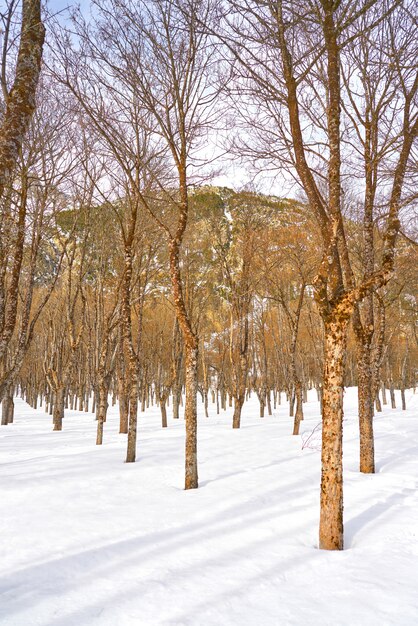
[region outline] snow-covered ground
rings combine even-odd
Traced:
[[[407,391],[408,411],[385,409],[375,420],[377,472],[374,476],[359,474],[355,389],[346,390],[345,449],[345,551],[329,552],[317,550],[320,459],[320,432],[314,434],[306,448],[301,444],[319,421],[319,407],[313,396],[305,408],[306,418],[301,427],[302,437],[291,437],[292,421],[283,405],[270,417],[259,419],[256,398],[245,405],[241,430],[231,430],[231,410],[217,417],[212,406],[210,419],[199,418],[199,490],[183,491],[183,421],[169,420],[169,428],[161,429],[158,409],[151,409],[139,418],[138,463],[124,464],[126,437],[118,434],[116,406],[110,411],[102,447],[95,446],[95,423],[91,413],[67,412],[62,433],[52,431],[50,417],[17,399],[15,424],[0,428],[0,623],[9,626],[82,626],[87,625],[128,626],[179,625],[202,626],[283,626],[287,625],[414,626],[418,624],[418,395]]]

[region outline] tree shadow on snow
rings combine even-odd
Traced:
[[[357,536],[360,540],[364,534],[366,529],[370,526],[374,526],[378,518],[385,517],[387,519],[395,515],[394,506],[402,505],[408,494],[403,492],[393,494],[386,499],[379,501],[349,520],[344,525],[344,540],[345,548],[355,547]],[[408,493],[410,490],[406,490]]]
[[[265,544],[271,543],[271,523],[288,514],[301,513],[307,508],[305,502],[287,509],[280,490],[277,486],[269,491],[263,491],[260,496],[243,503],[225,508],[210,516],[198,521],[108,544],[61,558],[30,566],[0,580],[0,592],[3,596],[1,613],[9,618],[12,614],[36,607],[50,594],[57,600],[68,592],[81,587],[99,584],[100,579],[113,578],[119,570],[122,575],[125,570],[152,561],[158,565],[158,557],[164,558],[177,551],[195,544],[199,546],[207,540],[217,540],[252,527],[257,529],[257,525],[261,523],[261,535],[270,535],[230,550],[223,550],[222,555],[217,554],[211,558],[203,558],[197,563],[186,565],[179,560],[177,576],[180,581],[189,574],[194,575],[199,567],[218,566],[232,559],[247,558],[251,551],[256,551]],[[295,536],[294,522],[286,526],[287,530],[283,534],[283,526],[277,528],[277,536],[282,541],[284,536]],[[57,616],[51,624],[79,624],[73,614],[58,621]],[[314,522],[301,516],[303,522],[300,531],[304,532]],[[299,480],[293,486],[299,486]]]

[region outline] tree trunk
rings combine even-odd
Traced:
[[[389,387],[391,402],[391,407],[392,409],[396,409],[396,404],[394,387],[392,379],[390,382],[390,387]]]
[[[402,410],[406,410],[406,406],[405,391],[405,387],[403,383],[402,382],[401,390],[401,394]]]
[[[186,345],[186,381],[185,385],[186,389],[185,417],[186,425],[185,462],[185,489],[193,489],[198,487],[197,450],[197,386],[198,364],[198,348]]]
[[[5,391],[3,398],[2,405],[2,414],[1,425],[7,425],[13,423],[14,419],[14,388],[9,384]]]
[[[294,388],[292,387],[289,392],[288,397],[289,395],[289,416],[292,417],[294,416],[294,412],[295,400],[296,399],[295,395]]]
[[[9,397],[7,393],[3,396],[2,405],[2,414],[1,425],[8,425],[9,407],[8,409],[9,401]]]
[[[161,399],[160,397],[160,407],[162,419],[162,427],[165,428],[167,427],[167,415],[166,404],[166,400],[163,396]]]
[[[97,418],[97,432],[96,445],[102,445],[103,439],[103,434],[104,422],[106,421],[106,417],[108,406],[108,387],[104,381],[100,381],[99,384],[98,405]]]
[[[65,390],[66,388],[58,388],[55,394],[55,400],[53,410],[53,431],[62,431],[62,422],[64,415]]]
[[[322,396],[322,443],[319,544],[320,549],[337,550],[343,550],[343,475],[342,452],[343,418],[343,394],[344,360],[346,345],[347,320],[328,320],[325,324],[325,333],[324,370]]]
[[[303,419],[303,395],[301,382],[297,381],[295,385],[296,409],[294,423],[293,435],[299,435],[300,423]]]
[[[264,418],[265,414],[265,394],[264,390],[261,390],[259,397],[259,402],[260,408],[259,406],[260,412],[260,418]]]
[[[405,357],[403,361],[401,373],[401,382],[400,386],[401,390],[401,400],[402,410],[406,410],[405,387],[406,389],[407,381],[407,369],[408,347],[408,343],[406,346],[406,352]],[[13,392],[11,398],[13,401]]]
[[[204,389],[204,403],[205,417],[207,418],[209,417],[208,408],[208,393],[207,389]]]
[[[18,159],[23,139],[26,133],[35,109],[35,96],[40,73],[42,54],[45,33],[45,29],[41,21],[41,0],[25,0],[22,7],[22,17],[21,36],[14,81],[13,85],[9,93],[5,112],[0,131],[0,199],[3,194],[5,185],[13,171]]]
[[[118,384],[119,406],[119,414],[120,420],[119,433],[128,434],[128,420],[129,408],[127,395],[125,391],[124,385],[124,381],[121,379],[119,379]]]
[[[384,381],[382,381],[381,384],[381,389],[382,395],[383,405],[387,405],[386,389]]]
[[[272,414],[271,396],[271,392],[269,389],[268,392],[266,394],[267,403],[268,411],[268,415],[271,416]]]
[[[137,423],[138,405],[137,389],[136,372],[131,375],[131,387],[129,397],[129,414],[128,435],[127,450],[126,463],[135,462],[136,458]]]
[[[173,419],[179,419],[179,410],[180,404],[181,392],[177,386],[175,386],[173,390],[173,400],[172,404],[173,414]]]
[[[226,410],[226,391],[224,385],[221,390],[221,407],[225,412]]]
[[[124,384],[129,391],[129,401],[128,435],[126,461],[128,463],[135,462],[136,458],[137,421],[138,405],[138,364],[133,343],[131,309],[131,290],[133,261],[132,244],[134,236],[136,221],[136,213],[133,212],[130,219],[129,228],[129,236],[125,242],[125,268],[122,295],[122,343],[125,380]]]
[[[370,356],[371,354],[371,347],[369,343],[358,340],[357,345],[358,390],[358,408],[359,422],[360,444],[360,472],[365,473],[375,473],[374,450],[373,419],[372,373]]]
[[[233,424],[233,428],[235,429],[240,428],[241,416],[242,409],[244,402],[244,396],[239,396],[234,398],[234,403]]]
[[[7,416],[8,424],[12,424],[14,421],[14,411],[15,407],[14,402],[14,391],[13,386],[9,391],[8,416],[7,414]]]

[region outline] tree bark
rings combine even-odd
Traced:
[[[1,425],[8,425],[9,421],[8,422],[9,412],[9,399],[8,394],[3,395],[2,406],[2,412]]]
[[[103,441],[103,437],[104,423],[106,420],[107,411],[108,407],[108,386],[105,381],[99,381],[98,411],[97,414],[97,432],[96,445],[102,445]]]
[[[303,401],[302,386],[300,381],[296,381],[295,389],[296,403],[296,411],[295,415],[294,424],[293,435],[299,435],[300,423],[303,419]]]
[[[389,387],[391,403],[391,407],[392,409],[396,409],[396,404],[395,393],[394,388],[393,381],[391,378],[390,383],[390,387]]]
[[[9,391],[8,416],[7,414],[7,416],[8,424],[12,424],[14,421],[14,411],[15,407],[14,402],[14,389],[12,386]]]
[[[242,408],[245,400],[248,364],[247,346],[248,340],[248,331],[245,327],[243,331],[244,337],[244,343],[240,350],[239,361],[235,366],[234,373],[235,378],[233,388],[234,407],[233,420],[233,429],[240,428]]]
[[[373,421],[374,414],[373,409],[372,382],[371,355],[371,347],[369,343],[358,341],[357,346],[358,389],[358,406],[359,422],[360,444],[360,472],[365,473],[375,473],[374,448]]]
[[[322,451],[321,460],[322,464],[321,479],[319,544],[320,549],[337,550],[343,550],[343,479],[342,446],[343,424],[343,394],[344,358],[346,346],[346,336],[348,320],[326,320],[325,327],[325,352],[322,397]]]
[[[167,427],[167,416],[166,403],[166,399],[167,398],[164,397],[160,398],[160,406],[162,421],[162,427],[165,428]]]
[[[381,391],[382,395],[383,405],[387,405],[386,389],[384,381],[382,381],[381,384]]]
[[[138,403],[136,374],[131,379],[131,385],[129,397],[129,414],[128,437],[126,461],[127,463],[131,462],[135,462],[136,458],[137,423]]]
[[[55,400],[53,410],[53,431],[62,431],[62,422],[64,415],[65,390],[66,388],[58,388],[55,394]]]
[[[185,375],[186,389],[185,418],[186,426],[186,436],[185,477],[185,489],[193,489],[198,487],[197,450],[197,385],[198,363],[198,348],[186,345],[186,377]]]
[[[401,396],[402,410],[406,410],[406,406],[405,389],[404,385],[402,382],[401,391]]]
[[[2,198],[6,184],[16,165],[24,137],[28,129],[36,104],[35,97],[40,73],[45,30],[41,20],[41,0],[22,0],[22,16],[21,35],[14,82],[6,101],[6,110],[0,130],[0,198]]]
[[[236,429],[240,428],[241,415],[242,409],[244,402],[244,396],[239,396],[234,398],[234,403],[233,424],[233,428]]]
[[[265,414],[265,390],[263,389],[261,389],[259,395],[259,402],[260,418],[264,418]]]
[[[119,394],[119,412],[120,420],[119,433],[124,434],[128,434],[128,422],[129,406],[127,401],[127,397],[125,391]]]

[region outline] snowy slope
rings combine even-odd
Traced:
[[[415,626],[418,622],[418,394],[407,393],[408,411],[385,409],[375,420],[377,473],[368,477],[357,472],[356,389],[346,391],[345,450],[345,552],[326,552],[317,550],[319,489],[320,433],[315,433],[304,450],[301,444],[319,421],[319,406],[313,398],[305,407],[306,418],[301,427],[302,437],[291,437],[292,423],[283,404],[272,416],[260,420],[255,397],[244,408],[241,431],[232,431],[230,410],[218,417],[210,406],[211,417],[199,422],[199,490],[183,491],[183,450],[184,422],[171,420],[167,430],[161,430],[159,412],[155,408],[140,416],[137,464],[123,464],[126,436],[117,434],[116,406],[111,411],[102,448],[95,446],[95,421],[89,413],[67,412],[62,433],[52,432],[51,418],[17,399],[15,424],[0,428],[0,551],[0,623],[9,626],[106,626],[188,625],[193,626],[283,626],[287,625],[356,626]]]

